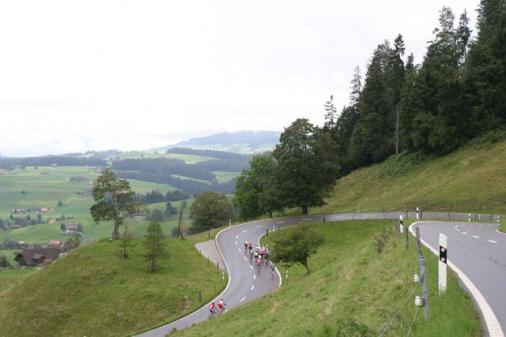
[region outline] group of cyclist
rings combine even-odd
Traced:
[[[253,247],[253,243],[244,240],[244,250],[245,254],[250,254],[250,262],[255,262],[256,269],[259,274],[261,269],[265,264],[265,266],[269,265],[271,270],[272,275],[274,273],[275,267],[273,263],[269,260],[270,252],[268,248],[264,246],[260,247],[259,246]]]
[[[268,248],[264,246],[253,246],[252,242],[244,241],[244,253],[250,255],[250,261],[255,263],[256,269],[259,274],[263,265],[270,267],[271,272],[271,276],[274,277],[275,265],[269,260],[270,252]],[[210,315],[213,316],[223,313],[226,308],[226,304],[222,298],[218,303],[212,302],[209,306]]]
[[[215,302],[212,302],[209,306],[210,315],[213,316],[218,315],[216,314],[221,314],[225,311],[226,307],[226,305],[223,298],[217,303],[219,304],[215,304]]]

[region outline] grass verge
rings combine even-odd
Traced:
[[[273,336],[277,337],[318,336],[335,337],[339,325],[352,326],[354,321],[362,325],[374,336],[389,322],[385,336],[405,336],[415,316],[414,296],[421,293],[420,286],[412,281],[413,275],[418,269],[415,246],[411,237],[411,248],[405,249],[404,242],[391,231],[392,226],[390,221],[356,221],[318,224],[313,227],[323,234],[326,240],[317,254],[310,258],[311,275],[306,275],[302,266],[289,267],[289,278],[280,290],[236,309],[219,318],[170,335],[171,337],[202,336]],[[462,337],[481,336],[480,322],[469,296],[459,287],[455,276],[450,272],[447,294],[437,297],[437,259],[426,250],[431,311],[429,322],[423,322],[422,312],[418,312],[412,328],[411,336],[429,337],[434,336]],[[270,234],[268,240],[287,234],[288,230]]]

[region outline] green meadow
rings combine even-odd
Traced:
[[[53,239],[64,240],[68,238],[68,234],[60,234],[60,222],[55,219],[64,216],[70,218],[65,222],[72,223],[82,223],[86,241],[92,241],[111,236],[111,224],[106,222],[95,224],[89,213],[89,209],[93,201],[90,193],[92,182],[99,173],[94,168],[80,167],[29,167],[25,169],[19,169],[4,171],[0,178],[0,217],[4,219],[9,217],[13,208],[27,208],[48,207],[51,211],[43,215],[43,219],[48,220],[53,223],[34,225],[12,230],[0,232],[0,241],[7,239],[37,243],[43,243]],[[130,180],[132,188],[136,193],[145,193],[155,189],[164,193],[175,188],[166,184],[159,184],[135,180]],[[144,232],[147,225],[145,221],[139,221],[130,218],[125,221],[129,226],[130,232],[135,236],[141,236]],[[174,216],[163,223],[166,230],[170,230],[177,224],[177,220]],[[71,181],[71,177],[82,177],[83,181]],[[59,199],[63,202],[63,207],[56,207]],[[30,216],[35,217],[37,213],[31,212]],[[165,209],[165,205],[160,205],[156,207]],[[177,207],[181,203],[172,203]]]

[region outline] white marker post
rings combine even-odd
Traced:
[[[442,295],[446,291],[447,287],[447,236],[441,233],[439,236],[439,286],[438,291],[439,289],[439,295]]]
[[[403,219],[403,215],[399,215],[399,228],[401,235],[404,231],[404,225],[403,227],[404,222]]]
[[[420,218],[420,211],[419,207],[416,207],[416,220],[419,220]]]

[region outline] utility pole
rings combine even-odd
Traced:
[[[183,239],[184,238],[183,233],[183,207],[181,207],[179,215],[178,230],[178,237],[179,239]]]

